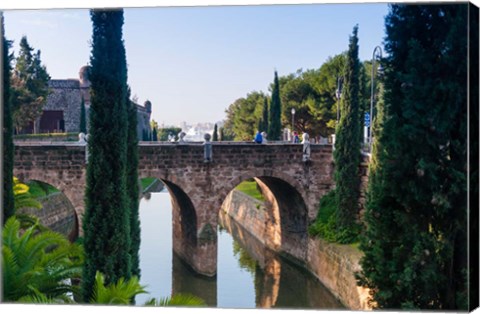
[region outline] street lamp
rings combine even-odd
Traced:
[[[369,150],[371,153],[372,143],[372,132],[373,116],[374,94],[374,78],[375,62],[377,58],[381,59],[382,57],[382,51],[380,46],[376,46],[374,49],[372,57],[372,61],[371,82],[371,92],[370,113],[370,119],[368,128],[369,132],[369,138],[368,142],[369,146]],[[383,71],[383,67],[382,69],[381,63],[378,67],[377,71],[380,75]]]
[[[294,120],[295,112],[295,108],[293,108],[291,109],[292,119],[292,136],[293,138],[294,126]]]
[[[342,77],[338,77],[337,82],[337,88],[335,94],[337,101],[337,117],[336,121],[338,125],[340,115],[339,104],[340,98],[341,100],[342,90]]]

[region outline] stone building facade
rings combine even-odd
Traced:
[[[35,121],[33,125],[32,133],[42,133],[79,132],[80,126],[81,104],[83,98],[86,108],[87,128],[88,122],[90,103],[90,82],[88,79],[88,66],[83,66],[79,72],[79,79],[49,80],[50,93],[47,98],[47,101],[43,109],[42,116]],[[141,140],[143,131],[147,129],[150,134],[150,118],[152,110],[151,102],[147,100],[143,106],[136,104],[137,108],[137,127],[138,139]]]

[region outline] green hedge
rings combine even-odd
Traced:
[[[77,141],[78,139],[78,132],[71,132],[67,133],[53,133],[31,134],[26,134],[14,135],[13,139],[16,140],[54,140],[59,141],[63,140],[68,141]]]

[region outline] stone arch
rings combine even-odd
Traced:
[[[79,223],[78,214],[75,205],[65,191],[60,189],[58,184],[55,184],[55,180],[47,180],[36,177],[25,176],[19,175],[19,180],[24,183],[38,182],[52,186],[59,190],[59,193],[54,193],[45,198],[38,200],[45,206],[41,209],[25,209],[21,211],[21,213],[30,214],[39,218],[42,224],[43,224],[51,229],[64,235],[72,242],[78,238],[79,234]]]
[[[171,178],[166,179],[167,176],[158,173],[152,172],[140,173],[140,177],[151,177],[160,180],[168,190],[170,196],[172,207],[172,246],[175,253],[195,270],[195,266],[196,256],[195,256],[198,239],[198,228],[197,213],[194,205],[181,182]]]
[[[174,221],[176,216],[178,216],[178,221],[180,228],[179,233],[174,235],[175,238],[180,238],[183,244],[190,246],[196,246],[197,242],[197,221],[196,212],[193,204],[188,195],[184,192],[182,188],[170,181],[161,178],[161,180],[167,188],[170,194],[172,202],[172,207],[175,214],[176,211],[178,215],[174,215]]]
[[[221,203],[235,187],[242,182],[249,179],[254,178],[261,188],[263,193],[267,200],[267,217],[265,223],[265,241],[266,245],[275,250],[280,251],[299,260],[305,260],[307,252],[308,236],[308,207],[300,186],[299,182],[281,172],[261,173],[257,173],[253,171],[249,171],[240,174],[230,180],[217,194]]]

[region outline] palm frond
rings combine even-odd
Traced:
[[[34,219],[27,219],[25,225],[30,226],[25,229],[21,228],[21,222],[15,217],[11,217],[5,224],[2,234],[3,243],[2,250],[2,266],[4,297],[4,301],[17,301],[24,298],[30,298],[30,300],[42,301],[44,296],[48,299],[63,301],[69,299],[64,296],[79,290],[70,283],[70,278],[79,278],[81,274],[81,267],[83,260],[83,253],[81,247],[70,243],[64,236],[44,228]]]
[[[149,300],[145,305],[150,306],[193,306],[191,307],[200,306],[205,306],[206,304],[204,300],[194,295],[186,293],[180,293],[172,296],[173,297],[168,297],[157,299],[159,300],[153,299]]]
[[[13,181],[14,204],[15,209],[30,207],[41,209],[43,206],[42,204],[33,198],[29,192],[29,188],[28,185],[22,183],[18,180],[19,179],[15,177],[14,176]]]
[[[95,283],[92,296],[91,303],[98,304],[123,305],[127,305],[131,303],[135,296],[139,294],[146,293],[143,286],[140,285],[138,277],[135,276],[126,281],[124,278],[121,278],[115,283],[105,286],[105,280],[104,275],[97,271],[95,279]]]

